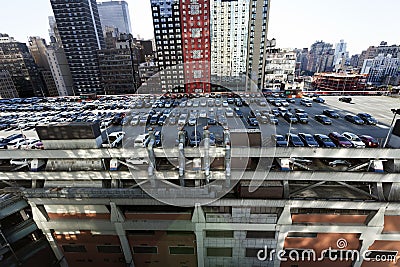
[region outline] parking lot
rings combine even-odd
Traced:
[[[224,129],[261,129],[264,146],[273,145],[270,138],[272,134],[301,133],[318,134],[327,134],[335,131],[340,133],[351,132],[360,135],[365,134],[370,135],[381,141],[386,137],[393,116],[390,109],[399,107],[399,99],[382,96],[354,96],[351,104],[338,101],[338,96],[324,96],[325,103],[312,102],[311,108],[300,104],[300,99],[296,99],[285,108],[292,113],[296,109],[303,109],[308,115],[310,121],[306,124],[296,123],[290,124],[282,117],[278,115],[278,125],[273,125],[260,119],[260,114],[266,114],[276,107],[267,103],[268,98],[259,93],[243,93],[239,95],[218,97],[214,95],[198,96],[182,96],[178,98],[154,96],[138,96],[104,97],[94,101],[73,101],[49,99],[33,103],[0,103],[1,115],[0,123],[1,127],[0,137],[6,137],[15,133],[21,133],[30,139],[37,139],[38,137],[34,129],[35,125],[55,125],[59,123],[79,121],[100,122],[103,132],[125,131],[131,142],[139,135],[148,131],[149,127],[161,132],[161,144],[165,147],[172,147],[177,145],[178,130],[182,128],[187,132],[188,140],[186,145],[191,145],[190,138],[196,134],[201,136],[204,126],[209,125],[209,129],[214,135],[217,146],[222,144]],[[376,125],[357,125],[343,119],[347,113],[356,114],[363,112],[369,113],[379,121]],[[332,125],[324,125],[314,119],[315,115],[322,114],[323,109],[331,109],[339,113],[340,118],[332,119]],[[247,117],[254,115],[258,119],[259,125],[251,126]],[[155,123],[151,123],[151,116],[147,116],[151,111],[158,119]],[[131,122],[136,118],[146,118],[145,123]],[[188,123],[191,117],[196,118],[194,126]],[[113,121],[116,116],[121,116],[121,120]],[[165,121],[160,124],[160,118],[164,116]],[[239,106],[236,102],[237,98],[242,102]],[[233,116],[228,114],[227,110],[233,111]],[[227,103],[230,97],[234,102]],[[124,143],[128,146],[134,143]],[[33,106],[37,110],[30,110]],[[184,124],[180,120],[184,119]]]

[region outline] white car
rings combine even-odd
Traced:
[[[202,118],[206,118],[207,117],[207,113],[206,110],[201,110],[199,114],[199,117]]]
[[[13,140],[7,144],[7,149],[18,149],[22,147],[26,142],[26,139],[24,138],[18,138]]]
[[[11,165],[18,165],[16,166],[26,165],[30,163],[30,160],[26,159],[11,159],[10,162]]]
[[[133,165],[144,165],[148,164],[148,161],[146,159],[140,158],[128,158],[130,159],[126,159],[126,162]]]
[[[109,134],[108,135],[108,144],[103,145],[106,147],[116,148],[122,141],[124,136],[125,136],[125,132],[119,131],[121,132],[113,132]]]
[[[178,123],[179,125],[183,125],[186,124],[187,116],[186,114],[181,114],[179,118]]]
[[[35,149],[39,147],[41,142],[40,140],[36,139],[27,139],[25,144],[21,146],[21,148],[26,149]]]
[[[148,137],[148,134],[142,134],[138,136],[134,141],[134,148],[145,148],[146,146],[146,141]]]
[[[307,107],[311,107],[312,105],[312,103],[310,99],[308,99],[302,98],[300,102],[300,104],[305,106]]]
[[[365,148],[365,144],[358,136],[353,133],[349,132],[344,132],[342,135],[352,143],[353,147],[358,148]]]
[[[130,123],[132,126],[136,125],[140,122],[139,121],[140,116],[139,115],[135,115],[132,119]]]
[[[229,105],[227,101],[223,101],[222,106],[224,107],[228,107]]]
[[[234,115],[233,110],[231,108],[227,108],[225,112],[227,117],[233,117]]]

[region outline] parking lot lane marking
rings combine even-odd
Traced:
[[[377,124],[376,126],[383,129],[388,129],[391,128],[385,125]]]

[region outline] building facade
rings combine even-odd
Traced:
[[[133,52],[132,54],[134,62],[132,62],[128,43],[124,47],[118,48],[98,50],[98,55],[101,78],[105,94],[110,95],[131,94],[135,93],[140,84],[140,78],[138,66],[138,55],[136,46],[132,48]]]
[[[398,78],[400,75],[400,58],[393,58],[391,54],[385,56],[383,53],[372,59],[366,59],[361,70],[361,74],[367,74],[368,76],[367,82],[372,85],[397,85]]]
[[[333,71],[334,55],[335,51],[332,44],[326,43],[322,41],[318,41],[312,44],[308,54],[307,71],[314,73],[325,72],[329,72]]]
[[[360,70],[363,66],[364,62],[364,60],[369,59],[373,59],[382,54],[386,56],[390,54],[394,58],[400,58],[400,45],[388,45],[385,41],[381,42],[379,46],[371,46],[366,50],[361,53],[360,58],[358,63],[358,67]]]
[[[16,98],[18,97],[18,93],[11,77],[8,71],[4,70],[0,70],[0,98]]]
[[[169,1],[163,0],[151,0],[151,4],[153,20],[156,51],[156,58],[160,73],[161,84],[160,89],[164,92],[184,92],[185,90],[184,77],[182,35],[181,5],[179,0],[173,0]]]
[[[274,91],[279,91],[284,89],[294,82],[296,65],[296,51],[289,49],[270,49],[266,56],[265,74],[264,88],[273,90]]]
[[[130,16],[129,13],[128,3],[125,1],[109,1],[105,2],[101,2],[97,3],[98,10],[103,30],[104,33],[107,27],[112,27],[117,28],[119,32],[124,33],[132,33]]]
[[[0,34],[1,37],[0,42],[0,69],[8,71],[18,92],[19,97],[46,96],[46,88],[43,82],[38,68],[26,44],[18,42],[6,34]]]
[[[51,71],[49,62],[47,56],[47,49],[48,45],[47,45],[45,40],[39,37],[29,37],[29,49],[39,69],[42,78],[46,86],[49,96],[59,96],[56,84]]]
[[[65,52],[68,62],[74,83],[74,92],[76,95],[88,93],[104,93],[101,85],[100,74],[97,57],[97,51],[105,47],[104,39],[97,7],[95,0],[75,0],[71,1],[65,0],[50,0],[55,17],[58,31],[60,35],[63,48]]]
[[[167,76],[185,85],[179,89],[189,92],[208,92],[212,89],[207,83],[224,84],[231,85],[242,81],[244,89],[264,88],[264,78],[265,59],[267,51],[266,40],[269,13],[269,4],[267,0],[260,1],[242,0],[238,1],[204,0],[189,1],[179,0],[172,1],[152,0],[153,18],[158,63],[161,71],[170,66],[177,65],[174,76],[169,72],[161,76]],[[162,88],[172,88],[172,85],[165,81]],[[185,65],[183,71],[179,68],[180,63]]]

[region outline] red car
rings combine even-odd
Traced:
[[[330,132],[328,136],[333,142],[337,147],[351,148],[353,146],[351,142],[346,138],[342,135],[336,132]]]
[[[361,135],[358,137],[362,140],[361,141],[365,143],[366,147],[374,148],[379,147],[379,143],[376,139],[371,136],[367,135]]]

